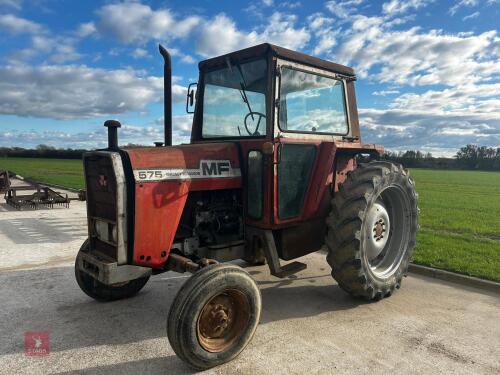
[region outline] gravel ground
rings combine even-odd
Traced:
[[[348,297],[331,278],[323,254],[315,253],[301,259],[309,265],[307,270],[283,280],[272,277],[266,267],[255,267],[247,269],[261,286],[263,301],[261,323],[252,342],[235,361],[206,372],[214,374],[346,374],[411,373],[500,374],[500,299],[498,295],[421,277],[410,276],[404,280],[402,288],[390,298],[376,303],[366,303]],[[141,293],[132,299],[108,303],[95,302],[80,291],[74,279],[73,260],[86,235],[85,216],[85,202],[71,202],[70,209],[61,208],[18,211],[0,203],[0,338],[0,374],[84,373],[89,374],[180,374],[193,372],[175,356],[166,339],[165,324],[167,313],[174,296],[188,275],[167,273],[153,277]],[[48,331],[50,336],[50,355],[29,358],[24,355],[24,335],[25,331]]]

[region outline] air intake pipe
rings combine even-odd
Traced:
[[[108,150],[110,150],[114,151],[118,150],[118,138],[117,129],[121,127],[121,123],[119,121],[113,120],[108,120],[104,122],[104,126],[108,128]]]
[[[171,57],[168,51],[159,43],[159,53],[163,56],[164,62],[164,126],[165,146],[172,146],[172,74]]]

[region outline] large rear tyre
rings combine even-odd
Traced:
[[[395,289],[400,288],[402,278],[406,273],[416,240],[418,214],[417,199],[413,181],[407,172],[399,165],[382,161],[375,161],[365,164],[360,164],[357,169],[351,172],[332,201],[332,211],[327,220],[328,232],[326,242],[329,251],[327,259],[332,268],[332,275],[341,288],[352,295],[370,300],[378,300],[391,295]]]
[[[112,285],[106,285],[96,280],[79,268],[79,258],[82,252],[86,252],[90,251],[88,238],[82,245],[78,253],[75,263],[75,277],[78,284],[82,291],[90,297],[101,302],[112,301],[131,297],[136,294],[145,286],[149,279],[149,276],[144,277],[126,282]]]
[[[238,266],[217,264],[205,267],[193,275],[180,289],[171,306],[167,321],[167,333],[170,344],[177,355],[188,364],[197,369],[207,369],[227,362],[238,356],[251,340],[259,323],[261,307],[261,294],[256,284],[247,272]]]

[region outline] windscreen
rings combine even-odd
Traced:
[[[206,73],[204,77],[203,106],[203,119],[202,134],[203,138],[227,137],[251,137],[262,136],[266,134],[266,98],[267,76],[267,63],[265,59],[260,59],[239,64],[228,62],[226,67]]]

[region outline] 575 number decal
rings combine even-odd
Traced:
[[[157,178],[155,179],[160,179],[164,176],[163,175],[162,171],[158,170],[152,171],[147,171],[141,170],[143,171],[138,171],[138,178],[142,180],[152,179]]]

